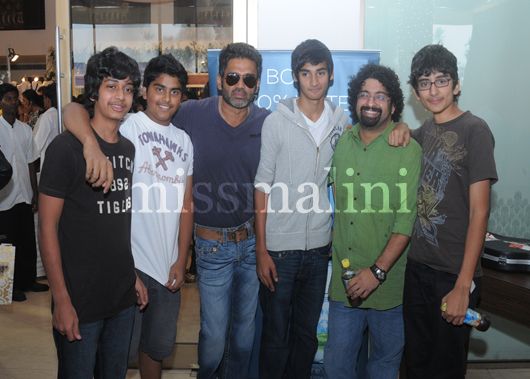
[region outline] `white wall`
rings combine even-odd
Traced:
[[[259,49],[294,49],[301,41],[311,38],[319,39],[332,50],[348,50],[363,49],[364,0],[331,0],[326,2],[319,0],[234,0],[234,41],[241,41],[250,43]]]

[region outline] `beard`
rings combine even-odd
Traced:
[[[234,89],[233,91],[223,86],[221,91],[223,100],[231,106],[237,109],[243,109],[249,107],[254,100],[257,92],[255,89],[251,95],[247,92],[242,90],[246,95],[245,97],[241,98],[237,98],[231,95],[238,89]]]
[[[359,121],[361,125],[362,126],[366,128],[372,128],[377,126],[380,124],[382,112],[382,109],[376,107],[362,106],[359,113]],[[373,117],[369,117],[363,114],[363,111],[368,111],[377,112],[377,115]]]

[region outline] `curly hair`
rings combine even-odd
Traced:
[[[136,97],[140,86],[141,76],[137,62],[133,59],[124,53],[119,51],[116,47],[108,47],[102,51],[93,55],[88,60],[84,77],[84,89],[83,104],[89,113],[90,117],[93,117],[94,111],[94,103],[98,98],[99,89],[104,79],[109,77],[121,80],[128,78],[132,81],[133,87],[133,97]]]
[[[180,62],[170,54],[164,54],[153,58],[149,61],[144,71],[143,86],[147,89],[154,80],[162,74],[166,74],[170,76],[175,77],[179,80],[182,92],[185,93],[188,77],[186,70]]]
[[[223,77],[227,66],[229,61],[236,58],[243,59],[248,59],[252,61],[256,64],[257,72],[257,76],[258,80],[261,76],[262,68],[262,57],[260,53],[252,46],[246,43],[240,43],[231,43],[225,46],[221,51],[219,57],[219,75]]]
[[[404,107],[404,99],[400,84],[399,78],[395,72],[388,67],[371,63],[369,63],[361,67],[357,74],[353,76],[348,85],[348,102],[352,120],[356,124],[359,120],[358,116],[356,112],[357,96],[361,89],[364,83],[368,79],[374,79],[378,81],[384,86],[387,91],[391,101],[391,106],[394,106],[394,111],[391,115],[391,120],[395,122],[399,121]]]
[[[435,71],[450,76],[453,82],[453,90],[459,82],[457,62],[455,55],[442,45],[435,44],[425,46],[414,55],[411,65],[411,72],[409,78],[409,83],[417,93],[418,78],[422,76],[428,76]],[[461,93],[459,93],[453,96],[456,102]]]
[[[308,39],[299,44],[293,51],[291,57],[291,66],[293,77],[297,79],[294,83],[295,88],[299,90],[298,76],[300,71],[305,64],[308,63],[312,65],[316,65],[323,62],[326,63],[328,73],[331,77],[334,68],[331,53],[327,46],[320,41],[315,39]],[[329,85],[331,88],[332,82],[331,80]]]

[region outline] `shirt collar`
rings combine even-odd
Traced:
[[[386,128],[383,131],[372,143],[376,141],[381,138],[383,138],[387,141],[389,135],[393,129],[394,129],[395,125],[393,121],[390,121]],[[360,128],[361,128],[359,123],[358,123],[353,126],[351,130],[352,136],[353,139],[360,142],[361,140],[359,134]]]

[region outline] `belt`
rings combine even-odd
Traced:
[[[217,241],[222,243],[227,242],[238,242],[246,240],[254,235],[251,230],[250,233],[245,223],[244,225],[235,230],[227,231],[207,228],[202,226],[196,225],[195,229],[195,233],[197,237],[207,240],[212,240]]]

